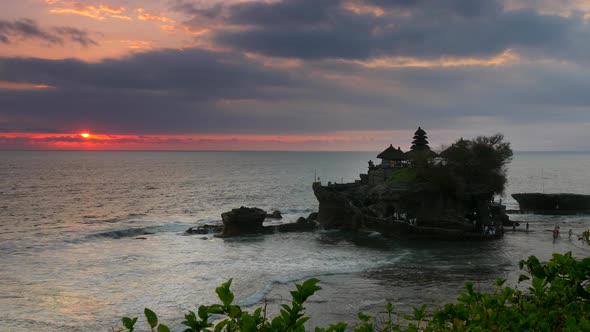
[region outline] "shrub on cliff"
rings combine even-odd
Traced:
[[[511,159],[513,154],[509,143],[503,141],[503,134],[496,134],[492,136],[481,136],[471,140],[458,140],[440,154],[441,162],[436,162],[426,155],[417,155],[412,161],[413,168],[403,168],[395,172],[388,181],[389,184],[404,182],[426,183],[446,194],[461,199],[466,195],[472,195],[487,194],[491,196],[503,193],[505,189],[507,166]]]
[[[509,142],[504,142],[504,136],[501,134],[496,134],[492,136],[480,136],[472,140],[466,140],[460,139],[440,154],[444,160],[443,167],[447,168],[449,175],[462,183],[458,184],[467,192],[501,194],[505,191],[507,166],[513,155]]]
[[[569,253],[563,255],[555,254],[547,264],[541,264],[537,258],[532,255],[528,260],[520,262],[520,268],[527,272],[519,277],[518,283],[528,283],[526,291],[504,286],[506,280],[500,279],[496,282],[497,289],[491,293],[477,292],[471,282],[465,284],[466,292],[460,295],[456,303],[446,305],[441,309],[435,311],[429,318],[426,314],[426,305],[414,307],[412,315],[398,315],[391,304],[387,304],[385,317],[375,318],[362,313],[358,314],[359,323],[349,329],[356,332],[391,331],[584,331],[590,331],[590,258],[578,260]],[[297,286],[291,293],[292,297],[291,305],[283,304],[279,316],[272,318],[267,317],[264,309],[258,308],[252,314],[233,304],[234,296],[230,289],[231,279],[216,289],[221,303],[208,306],[200,306],[197,313],[189,311],[181,325],[187,326],[184,332],[213,331],[217,332],[228,331],[253,331],[306,331],[304,324],[309,318],[305,316],[304,302],[320,288],[317,279],[310,279]],[[145,314],[148,325],[152,331],[164,332],[171,331],[168,327],[160,323],[156,314],[146,307]],[[316,328],[314,332],[334,332],[347,330],[349,325],[342,323],[335,323],[326,328]],[[124,326],[121,330],[133,331],[138,318],[123,317],[122,321]]]

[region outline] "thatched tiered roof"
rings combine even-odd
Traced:
[[[428,158],[433,158],[438,156],[438,154],[431,150],[428,144],[429,143],[427,139],[427,134],[420,126],[414,134],[411,149],[406,154],[406,159],[413,159],[416,157],[420,156]]]
[[[376,157],[385,160],[392,160],[396,161],[407,160],[407,158],[403,151],[398,147],[397,149],[395,148],[390,144],[391,145]]]

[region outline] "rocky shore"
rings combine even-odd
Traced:
[[[352,230],[374,230],[391,237],[409,237],[450,240],[485,239],[497,238],[503,236],[503,226],[512,226],[503,205],[490,203],[492,198],[485,195],[474,196],[469,203],[447,196],[428,186],[404,186],[384,185],[374,186],[358,184],[349,184],[324,186],[317,181],[312,187],[319,202],[318,222],[322,227]]]

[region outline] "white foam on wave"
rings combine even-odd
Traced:
[[[350,263],[358,263],[347,266],[343,266],[339,264],[335,265],[332,270],[318,271],[309,271],[291,274],[274,276],[264,284],[262,288],[255,292],[248,295],[239,301],[239,305],[247,307],[261,303],[271,292],[276,285],[283,285],[291,283],[294,283],[316,277],[320,278],[324,276],[328,276],[345,275],[357,273],[361,273],[380,266],[391,265],[400,261],[411,253],[408,251],[404,251],[394,258],[384,259],[363,264],[356,261]]]

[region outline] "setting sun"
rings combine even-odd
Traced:
[[[80,136],[84,138],[89,138],[91,136],[90,133],[84,132],[85,133],[81,133]]]

